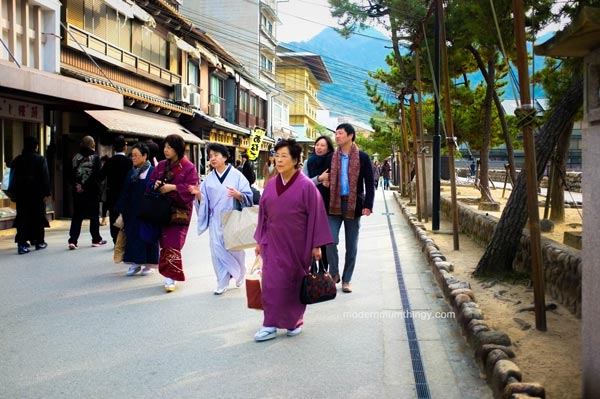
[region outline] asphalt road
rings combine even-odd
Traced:
[[[453,318],[436,317],[435,312],[451,312],[434,281],[418,245],[389,192],[377,191],[374,215],[362,219],[359,253],[351,295],[340,292],[334,301],[309,306],[305,316],[305,328],[299,336],[287,337],[282,329],[275,340],[255,343],[252,337],[262,322],[262,312],[246,309],[244,288],[232,289],[222,296],[212,295],[216,284],[210,258],[207,235],[196,236],[194,220],[183,251],[183,259],[188,280],[171,293],[164,293],[160,275],[125,277],[126,265],[112,263],[112,245],[93,249],[85,226],[77,251],[67,250],[67,231],[61,227],[46,231],[49,248],[18,256],[12,237],[0,236],[0,266],[3,286],[0,294],[0,398],[209,398],[408,398],[427,397],[417,391],[405,317],[408,303],[416,316],[412,318],[427,386],[431,398],[492,398],[490,393]],[[402,302],[392,240],[396,242],[398,258],[407,299]],[[252,265],[253,251],[247,250],[246,264]],[[102,227],[103,238],[110,238],[107,227]]]

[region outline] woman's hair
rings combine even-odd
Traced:
[[[333,152],[335,150],[332,139],[328,136],[322,135],[316,139],[314,143],[315,145],[321,140],[325,140],[327,145],[327,153]]]
[[[145,143],[141,142],[138,142],[133,145],[132,150],[134,149],[138,149],[139,152],[143,155],[144,155],[148,156],[150,151],[149,152],[149,148]]]
[[[185,143],[183,137],[177,134],[172,134],[167,136],[164,140],[164,144],[169,144],[170,147],[174,149],[179,159],[183,158],[185,154]]]
[[[297,161],[295,168],[298,169],[300,165],[300,159],[302,151],[302,147],[293,139],[283,139],[276,144],[274,149],[276,153],[280,149],[286,147],[288,148],[290,155],[293,160]]]
[[[210,153],[210,151],[221,153],[226,160],[227,160],[229,156],[229,152],[226,146],[216,143],[212,143],[207,146],[207,153]]]

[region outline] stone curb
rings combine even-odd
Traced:
[[[468,343],[474,351],[476,362],[485,374],[488,384],[491,388],[495,398],[508,399],[540,398],[545,399],[545,388],[539,383],[522,381],[522,373],[518,366],[509,359],[516,357],[511,348],[511,341],[508,335],[499,331],[492,331],[484,320],[484,315],[477,302],[469,282],[457,279],[451,273],[454,269],[453,265],[448,261],[432,239],[428,237],[423,225],[403,204],[398,193],[393,194],[415,235],[420,241],[422,250],[426,257],[437,282],[448,302],[458,315],[456,319]]]

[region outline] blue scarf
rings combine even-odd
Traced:
[[[134,182],[140,179],[140,175],[147,171],[151,165],[150,161],[146,161],[140,168],[133,168],[133,171],[131,179]]]

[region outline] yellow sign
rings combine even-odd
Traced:
[[[250,145],[247,151],[248,156],[249,160],[256,160],[259,154],[262,141],[265,134],[265,130],[256,128],[253,132],[250,138]]]

